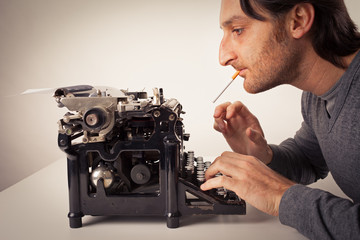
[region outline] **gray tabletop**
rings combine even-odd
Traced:
[[[306,239],[294,229],[281,225],[278,218],[262,213],[248,204],[246,215],[233,216],[225,215],[188,216],[180,218],[180,227],[176,229],[167,229],[166,224],[166,219],[162,217],[134,217],[112,216],[84,216],[83,221],[83,227],[78,229],[70,229],[67,216],[68,206],[66,159],[61,159],[0,193],[0,239],[8,240],[17,239],[84,239],[88,240],[95,239],[139,239],[143,240],[150,239],[207,239],[222,239],[226,237],[232,237],[238,239]],[[325,189],[339,196],[344,196],[340,189],[335,184],[331,176],[317,183],[312,186]]]

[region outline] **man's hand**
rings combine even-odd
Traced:
[[[270,163],[272,159],[272,150],[268,145],[261,127],[258,120],[241,102],[238,101],[233,103],[227,102],[216,107],[214,114],[214,129],[222,133],[232,150],[237,153],[254,156],[262,161],[266,164]]]
[[[269,168],[263,163],[255,157],[231,152],[224,152],[221,156],[217,158],[208,169],[205,174],[206,182],[200,186],[203,191],[215,188],[223,187],[236,193],[239,197],[258,209],[271,215],[277,216],[279,213],[279,207],[281,199],[285,191],[293,185],[295,184],[286,178],[280,175]],[[215,175],[220,172],[224,175],[216,178]]]

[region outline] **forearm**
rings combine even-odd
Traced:
[[[285,192],[280,203],[279,216],[281,223],[295,228],[304,235],[311,239],[358,239],[360,235],[360,204],[355,204],[349,200],[337,197],[328,192],[317,189],[312,189],[302,185],[294,185]]]
[[[286,177],[298,183],[307,184],[314,182],[320,178],[325,178],[329,171],[316,137],[310,128],[304,122],[295,136],[284,141],[279,145],[270,145],[273,152],[273,157],[271,162],[268,166]]]
[[[270,145],[273,152],[273,157],[271,162],[268,166],[272,169],[286,177],[298,183],[305,184],[309,184],[315,182],[317,179],[326,177],[327,173],[327,167],[319,174],[310,163],[306,156],[299,150],[295,143],[293,139],[289,139],[278,145]]]

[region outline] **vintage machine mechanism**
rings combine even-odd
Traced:
[[[189,140],[189,134],[185,134],[181,116],[183,113],[181,104],[175,99],[164,99],[163,89],[154,89],[154,96],[148,97],[146,92],[132,92],[123,90],[115,91],[115,95],[108,89],[100,90],[88,85],[58,88],[54,95],[59,107],[66,107],[69,111],[59,121],[58,146],[67,154],[69,199],[70,211],[68,215],[71,228],[77,228],[82,226],[82,216],[87,215],[161,216],[167,217],[167,227],[172,228],[179,227],[179,218],[184,215],[205,214],[246,214],[245,202],[237,197],[234,193],[225,189],[219,189],[205,192],[200,190],[199,185],[204,182],[204,174],[210,163],[204,161],[202,157],[195,157],[193,150],[185,152],[183,142]]]

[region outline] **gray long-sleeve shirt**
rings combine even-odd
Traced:
[[[269,166],[276,171],[300,184],[295,185],[286,191],[280,203],[279,216],[281,223],[295,228],[304,235],[311,239],[360,239],[360,54],[357,54],[348,69],[338,82],[328,93],[319,97],[308,92],[304,92],[302,98],[302,113],[304,120],[300,129],[293,138],[285,140],[279,146],[271,145],[274,155],[273,159]],[[317,189],[312,189],[303,185],[311,183],[320,178],[325,178],[330,170],[335,181],[342,190],[352,201],[335,196],[328,192]]]

